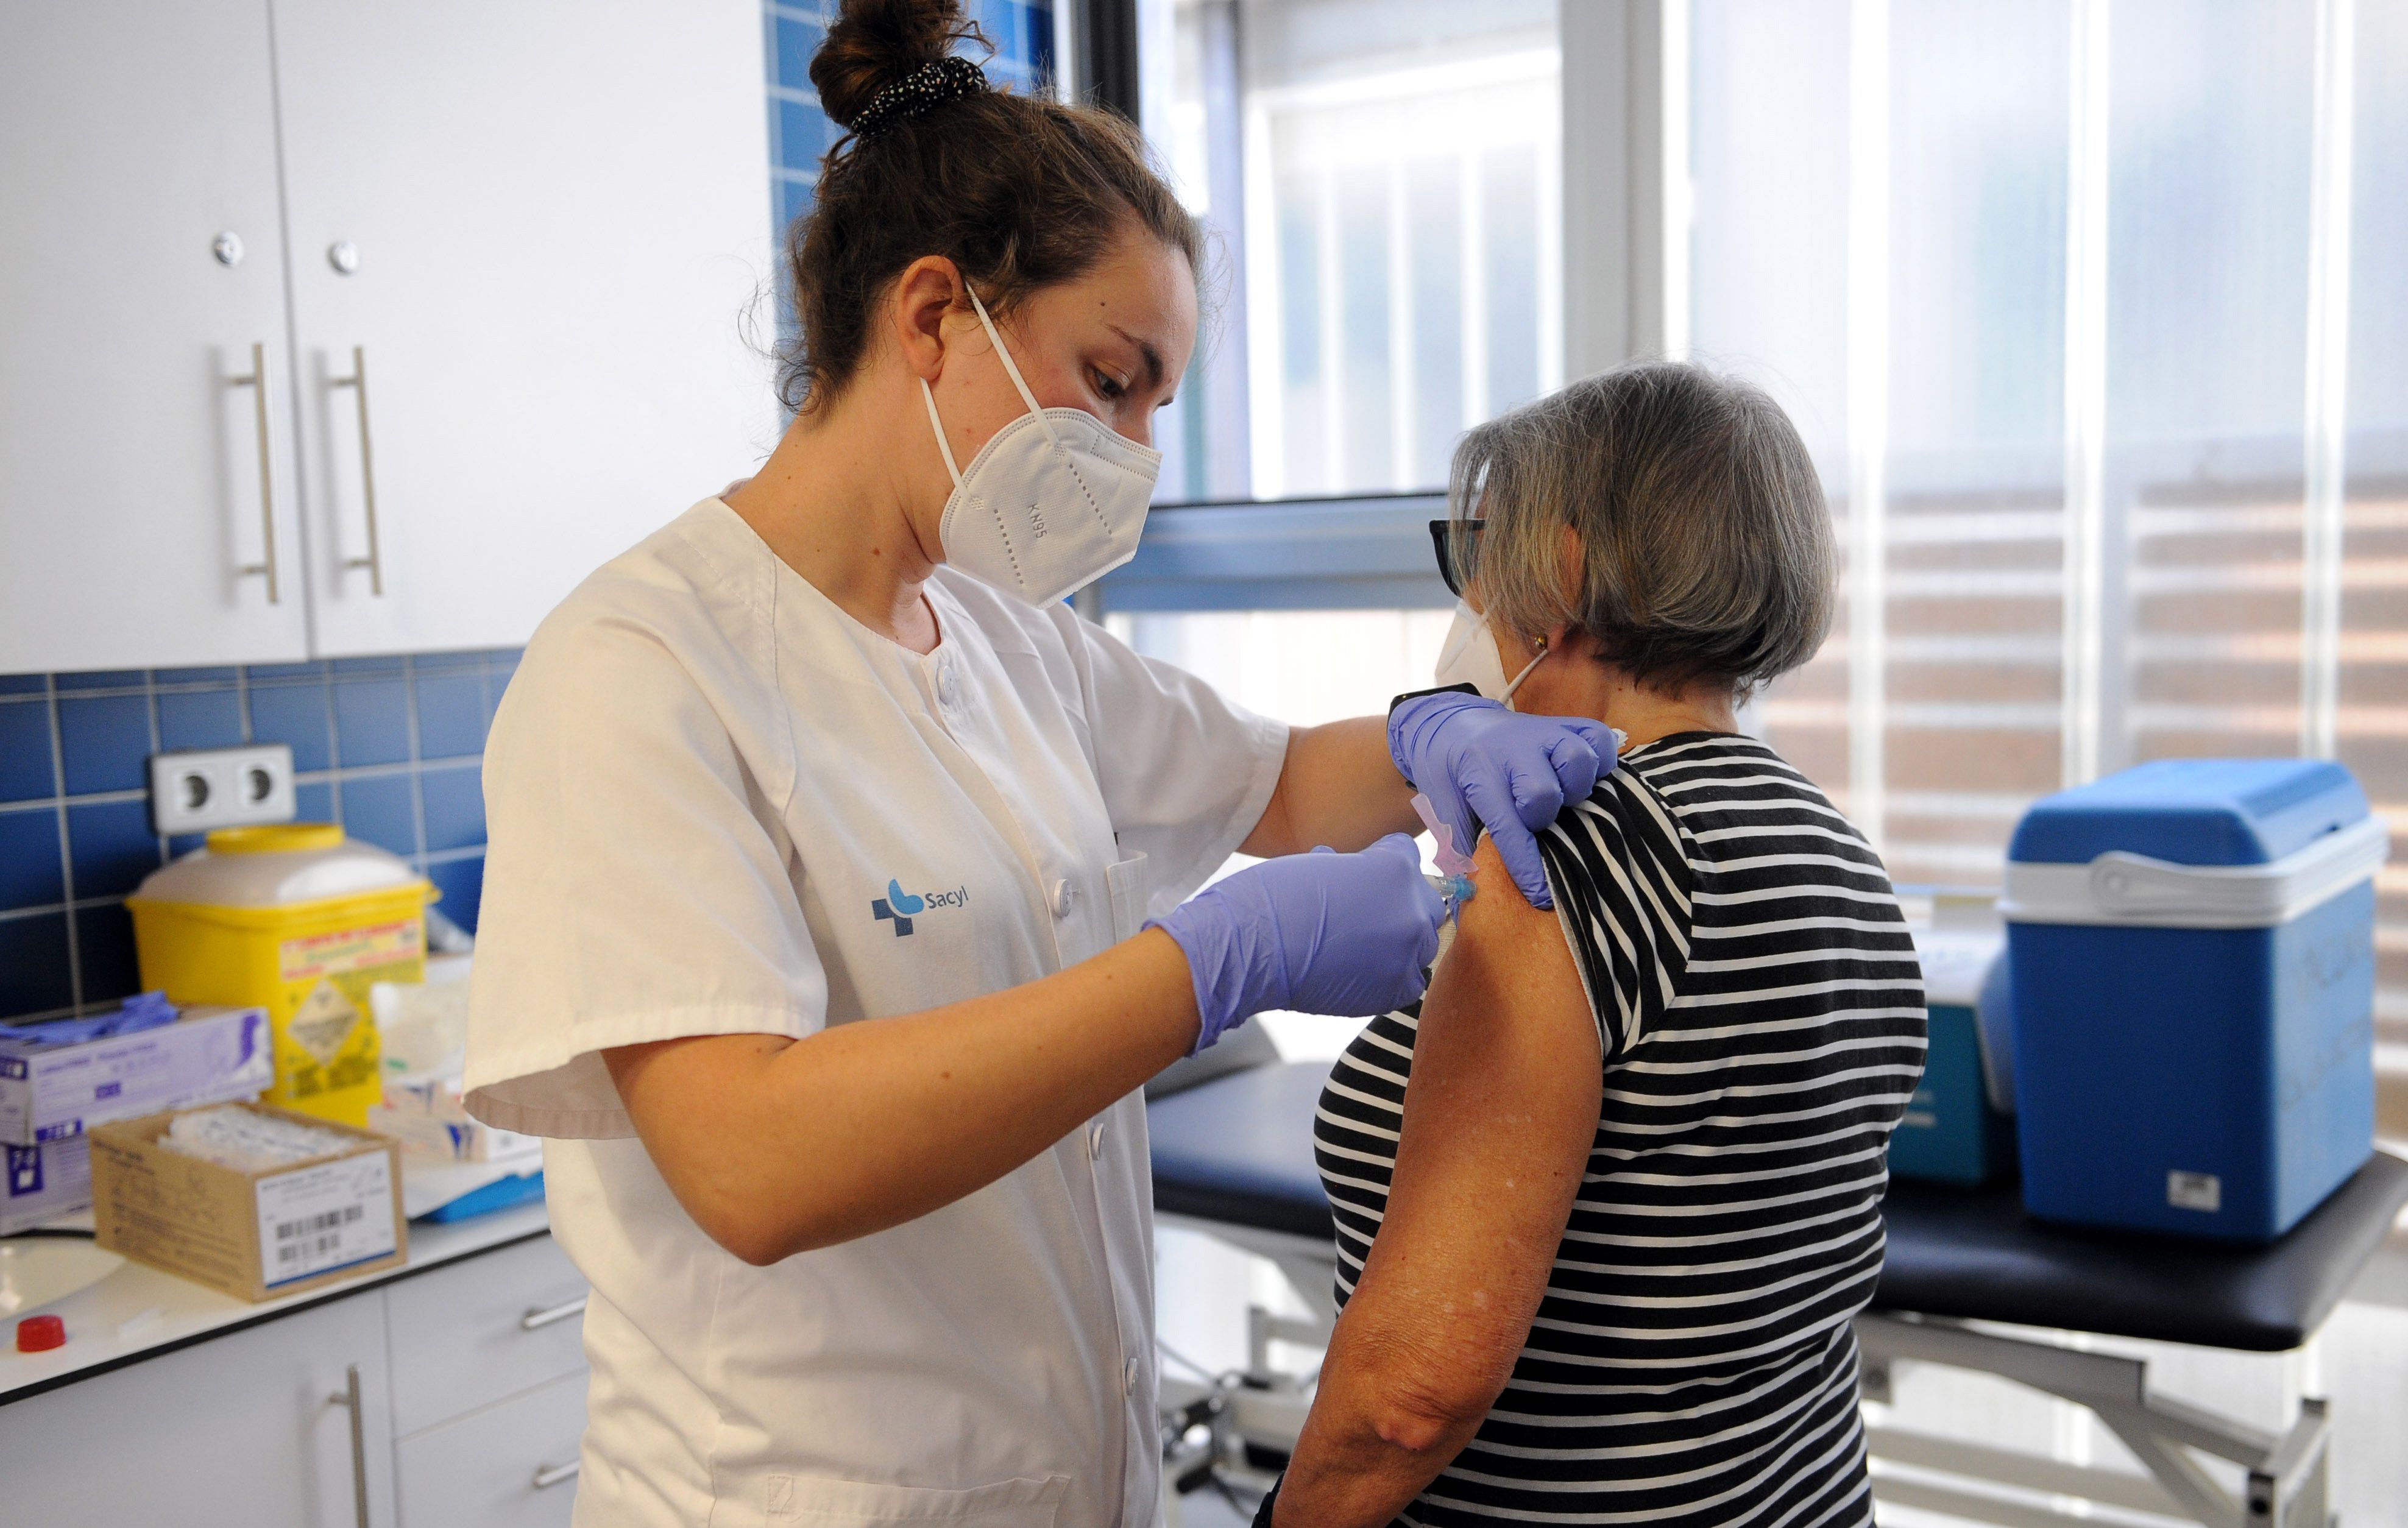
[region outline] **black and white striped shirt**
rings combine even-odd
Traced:
[[[1589,800],[1572,807],[1541,840],[1552,890],[1600,1031],[1605,1070],[1601,1120],[1541,1307],[1508,1384],[1469,1446],[1400,1517],[1409,1525],[1496,1522],[1742,1524],[1785,1528],[1871,1522],[1851,1320],[1869,1299],[1882,1263],[1885,1143],[1922,1071],[1926,1020],[1919,967],[1884,867],[1868,844],[1814,787],[1761,743],[1727,735],[1682,734],[1631,750]],[[1350,1296],[1385,1208],[1418,1016],[1409,1010],[1373,1021],[1335,1066],[1316,1118],[1316,1158],[1336,1215],[1340,1304]]]

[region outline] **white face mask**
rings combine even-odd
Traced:
[[[969,299],[1028,411],[996,432],[964,471],[957,466],[926,379],[922,387],[941,455],[955,485],[940,519],[939,541],[948,563],[1034,605],[1050,605],[1130,560],[1134,555],[1161,463],[1161,452],[1125,439],[1091,414],[1073,407],[1039,408],[974,291]]]
[[[1500,649],[1484,617],[1459,600],[1434,672],[1439,688],[1468,683],[1484,697],[1510,705],[1514,693],[1548,653],[1542,641],[1536,655],[1510,681],[1505,674]]]

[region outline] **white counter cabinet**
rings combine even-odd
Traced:
[[[392,1285],[387,1293],[387,1319],[392,1340],[394,1432],[405,1436],[584,1368],[580,1338],[587,1287],[580,1274],[548,1237],[497,1250]]]
[[[112,1276],[134,1286],[107,1294],[105,1284],[67,1304],[69,1330],[93,1357],[93,1368],[54,1373],[0,1396],[0,1521],[29,1523],[174,1522],[184,1528],[566,1528],[573,1506],[587,1378],[580,1337],[586,1286],[548,1235],[480,1246],[448,1227],[425,1239],[430,1257],[363,1288],[303,1296],[280,1307],[246,1307],[197,1290],[185,1298],[165,1275],[131,1267]],[[107,1351],[108,1319],[126,1304],[164,1297],[174,1339],[148,1350]]]
[[[584,1420],[586,1375],[580,1339],[586,1285],[554,1243],[546,1237],[511,1246],[388,1287],[384,1293],[386,1329],[392,1354],[391,1436],[400,1528],[558,1528],[568,1523]]]
[[[0,6],[0,183],[8,193],[0,226],[0,672],[299,659],[307,650],[304,576],[292,455],[287,332],[268,17],[263,0],[114,0],[108,5],[42,4]]]
[[[210,664],[515,645],[583,574],[756,464],[773,441],[777,416],[759,340],[777,327],[760,305],[773,263],[760,8],[747,0],[114,0],[0,7],[0,179],[13,193],[0,246],[0,673]]]
[[[182,1528],[353,1528],[364,1485],[370,1528],[393,1524],[393,1462],[382,1293],[371,1292],[298,1312],[0,1408],[0,1465],[8,1521],[29,1524],[174,1523]],[[354,1453],[348,1398],[355,1373],[362,1407],[361,1449]]]
[[[558,1528],[570,1521],[585,1410],[585,1376],[580,1373],[398,1441],[395,1451],[402,1522],[409,1528]]]
[[[514,645],[586,574],[733,478],[747,476],[775,440],[767,365],[747,341],[746,319],[772,264],[760,6],[739,0],[274,0],[311,599],[319,649],[334,655]]]

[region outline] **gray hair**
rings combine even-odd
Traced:
[[[1835,555],[1829,511],[1804,443],[1781,407],[1755,385],[1693,364],[1647,361],[1589,377],[1468,431],[1454,454],[1449,490],[1452,519],[1484,521],[1478,540],[1456,532],[1457,547],[1478,546],[1469,568],[1485,614],[1502,629],[1531,637],[1566,625],[1590,633],[1611,662],[1648,687],[1668,693],[1701,684],[1746,694],[1812,658],[1828,634],[1834,602]],[[1577,534],[1584,567],[1568,567],[1566,527]]]

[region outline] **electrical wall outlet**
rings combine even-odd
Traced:
[[[265,744],[218,750],[159,753],[149,759],[153,826],[163,835],[179,835],[222,827],[292,821],[296,814],[291,747],[283,744]]]

